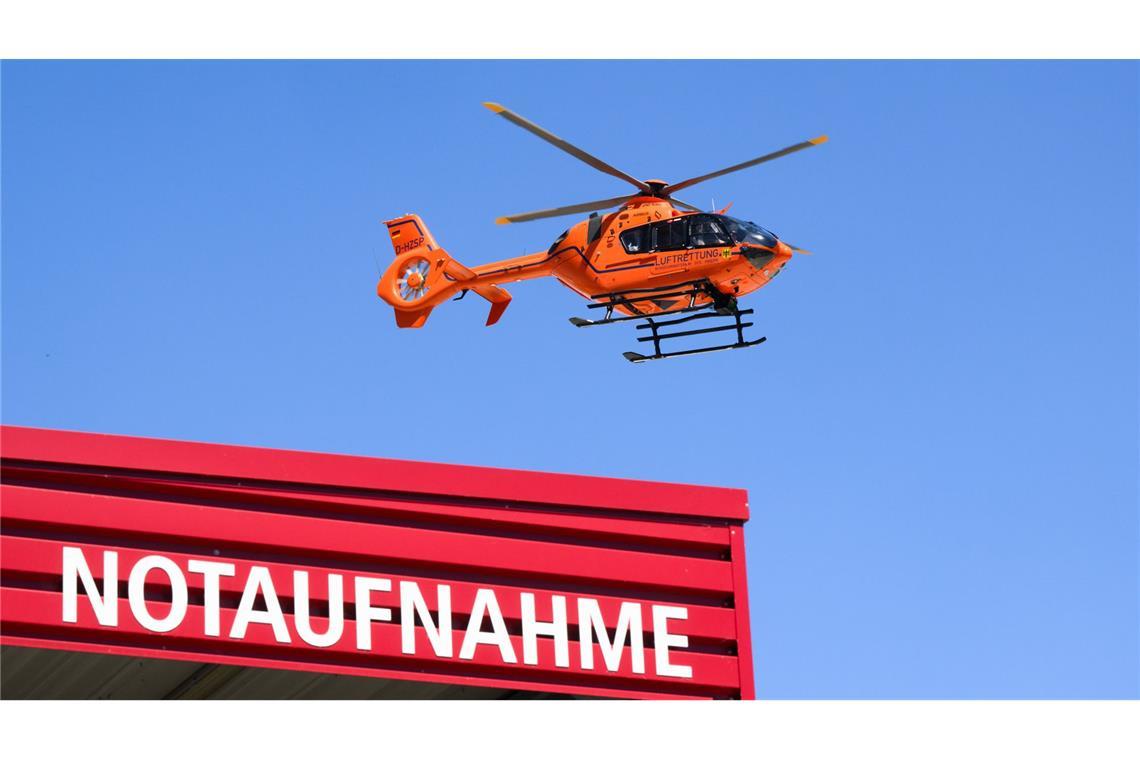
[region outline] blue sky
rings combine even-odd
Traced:
[[[753,518],[746,529],[758,691],[764,698],[1140,697],[1138,466],[1138,165],[1138,67],[1136,63],[658,62],[461,62],[4,63],[2,69],[2,415],[3,423],[743,487],[749,490]],[[469,265],[546,248],[572,219],[496,227],[502,214],[616,195],[627,189],[483,110],[484,99],[502,103],[638,177],[680,180],[826,132],[827,145],[693,188],[689,202],[725,205],[817,254],[796,258],[776,281],[748,301],[768,342],[755,349],[634,366],[619,356],[633,345],[633,329],[575,330],[565,319],[585,311],[578,297],[551,280],[511,285],[515,300],[498,326],[483,328],[486,304],[476,298],[438,308],[423,331],[400,331],[374,291],[377,269],[393,256],[380,221],[414,210],[458,260]]]

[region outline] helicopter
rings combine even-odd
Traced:
[[[767,338],[746,339],[744,331],[755,324],[744,319],[755,310],[739,308],[738,299],[763,287],[780,272],[794,254],[809,252],[788,244],[760,225],[727,215],[728,207],[709,213],[673,195],[699,183],[780,158],[827,142],[826,134],[728,167],[671,184],[658,179],[639,180],[494,102],[482,104],[496,114],[603,173],[625,181],[637,189],[631,194],[497,218],[497,224],[512,224],[568,215],[591,214],[559,235],[545,251],[467,268],[451,257],[436,241],[419,215],[408,214],[385,222],[396,256],[377,284],[378,296],[393,307],[399,328],[421,328],[434,308],[446,300],[460,300],[472,291],[491,303],[487,326],[497,323],[512,299],[502,284],[550,276],[591,302],[586,308],[603,310],[599,319],[571,317],[569,322],[579,328],[637,321],[638,343],[652,343],[653,354],[627,351],[622,355],[633,363],[755,346]],[[736,334],[734,342],[675,351],[662,351],[663,341],[724,331]],[[671,329],[688,323],[689,329]]]

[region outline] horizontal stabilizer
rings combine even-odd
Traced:
[[[486,322],[486,326],[490,326],[497,323],[511,301],[511,295],[505,290],[495,285],[476,285],[472,289],[478,294],[487,300],[491,303],[491,308]]]

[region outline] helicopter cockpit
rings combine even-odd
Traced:
[[[729,233],[736,244],[753,244],[775,249],[778,238],[775,234],[753,223],[726,216],[720,216],[719,219],[727,226]]]

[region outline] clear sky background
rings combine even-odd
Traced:
[[[11,424],[743,487],[753,510],[746,530],[758,692],[764,698],[1140,697],[1138,286],[1140,90],[1137,63],[644,62],[4,63],[2,67],[2,422]],[[565,318],[586,313],[583,301],[554,281],[521,282],[500,325],[485,329],[486,303],[474,297],[438,308],[422,331],[400,331],[373,288],[393,254],[381,221],[414,210],[458,260],[469,265],[544,249],[574,218],[497,228],[495,216],[620,194],[627,189],[482,109],[481,100],[496,100],[638,177],[680,180],[827,132],[829,144],[693,188],[689,202],[725,205],[811,251],[748,301],[768,342],[755,349],[634,366],[619,355],[634,346],[634,329],[575,330]]]

